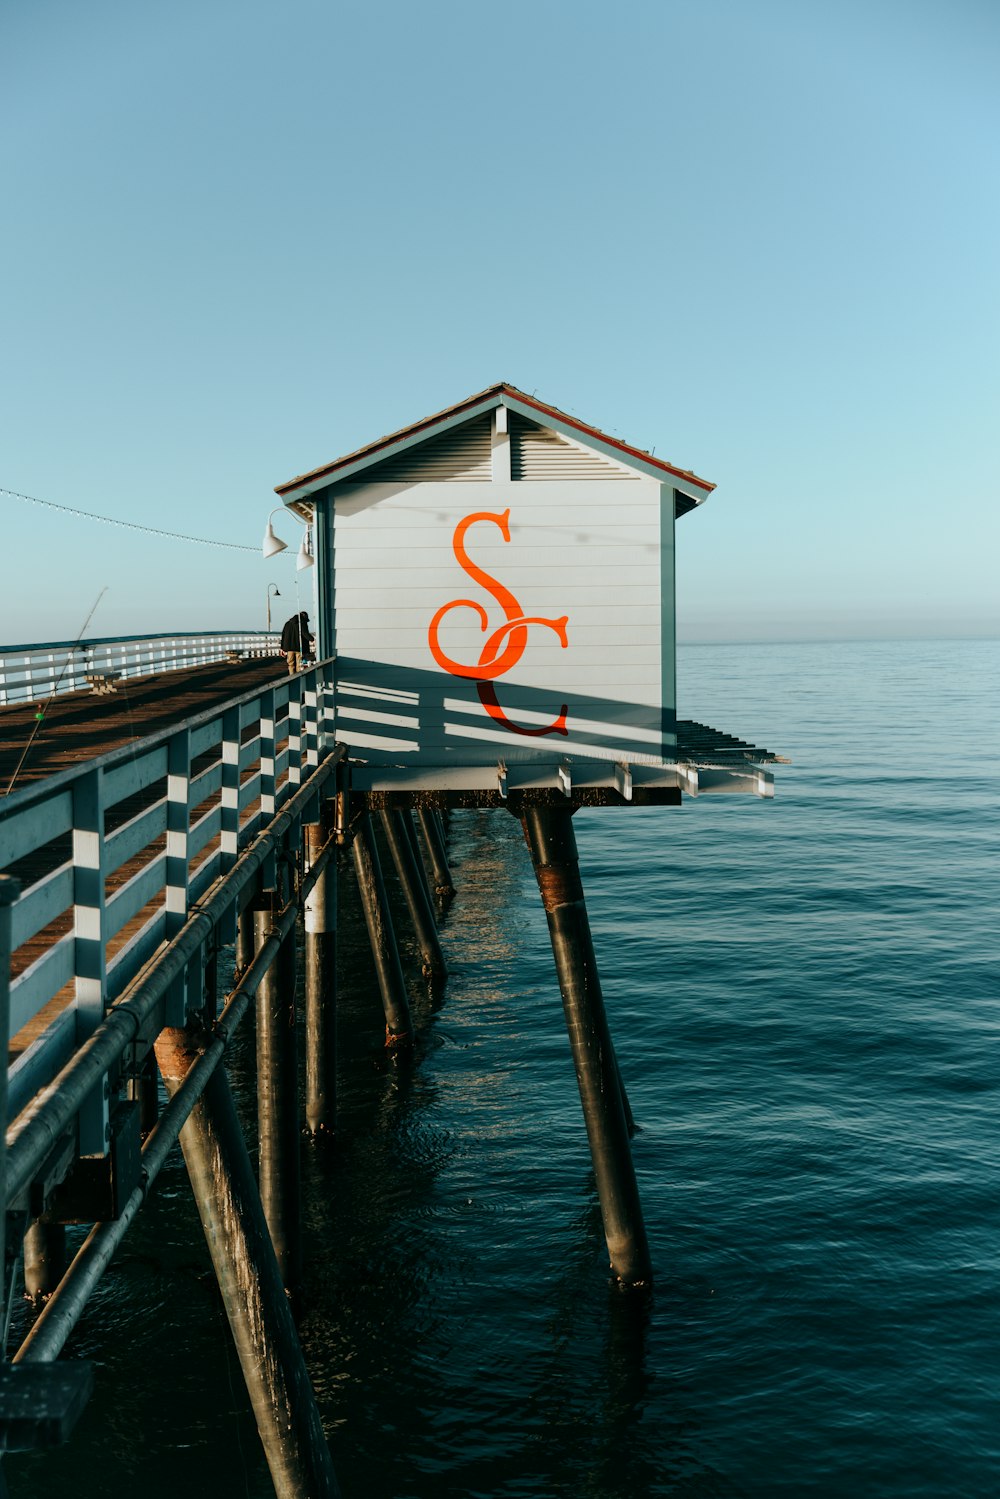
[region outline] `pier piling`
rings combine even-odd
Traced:
[[[421,807],[416,811],[430,862],[436,895],[441,902],[450,899],[455,893],[448,862],[442,823],[439,815],[433,808]]]
[[[278,1499],[339,1499],[339,1491],[314,1396],[226,1075],[218,1066],[181,1131],[180,1143]],[[199,1038],[187,1030],[163,1030],[156,1044],[156,1057],[169,1094],[173,1096],[200,1054]]]
[[[386,1046],[412,1045],[413,1030],[406,988],[369,813],[366,808],[355,821],[352,856],[386,1020]]]
[[[294,1294],[299,1288],[301,1272],[299,1134],[295,998],[295,929],[288,932],[259,986],[256,997],[257,1078],[260,1196],[285,1288]],[[258,948],[266,941],[273,925],[270,910],[255,911],[256,944]]]
[[[66,1242],[65,1227],[61,1224],[44,1222],[40,1220],[31,1225],[25,1234],[23,1243],[25,1296],[33,1305],[38,1306],[45,1302],[59,1283],[66,1269]]]
[[[138,1103],[140,1108],[140,1134],[144,1140],[156,1125],[159,1115],[158,1073],[154,1054],[151,1050],[139,1067],[137,1071],[130,1079],[128,1089],[129,1100]]]
[[[396,810],[383,810],[380,814],[385,836],[401,886],[420,953],[424,977],[442,980],[447,976],[447,965],[440,945],[431,897],[420,863],[419,851],[411,840],[412,823],[406,813]]]
[[[417,833],[412,809],[407,807],[400,810],[402,825],[411,849],[420,881],[426,896],[428,905],[436,924],[435,905],[426,863]]]
[[[335,857],[329,863],[306,898],[304,918],[305,936],[305,1109],[307,1126],[311,1134],[332,1133],[336,1128],[337,1018],[336,964],[337,930],[337,866]],[[306,867],[311,868],[330,831],[325,824],[307,824],[305,828]]]
[[[651,1266],[613,1045],[608,1025],[581,880],[571,807],[529,806],[520,816],[546,913],[590,1147],[612,1271],[625,1287],[651,1284]]]
[[[235,954],[235,973],[237,978],[248,968],[254,956],[255,945],[254,908],[252,903],[243,908],[238,915]]]

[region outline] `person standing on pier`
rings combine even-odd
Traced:
[[[289,676],[302,670],[303,660],[309,655],[310,645],[309,623],[307,611],[303,610],[288,619],[283,627],[280,640],[280,647],[286,658]]]

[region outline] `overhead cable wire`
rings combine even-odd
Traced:
[[[91,520],[162,537],[191,543],[223,548],[259,552],[259,547],[204,538],[165,530],[118,518],[100,515],[19,492],[0,486],[0,494],[30,503]]]

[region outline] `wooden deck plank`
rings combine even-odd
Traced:
[[[58,695],[44,709],[44,717],[20,768],[13,789],[9,785],[38,722],[38,704],[20,704],[0,708],[0,793],[4,793],[161,731],[242,694],[282,678],[288,672],[283,656],[230,663],[215,663],[197,668],[121,680],[117,694],[99,697],[85,691]]]
[[[18,775],[16,789],[163,730],[236,697],[281,679],[287,670],[283,657],[207,666],[123,681],[116,696],[94,697],[85,691],[54,698]],[[0,786],[6,789],[37,721],[35,705],[18,705],[0,709]],[[11,866],[29,888],[70,857],[70,837],[64,834]],[[17,976],[72,928],[72,908],[63,911],[12,955],[12,976]],[[162,776],[120,798],[108,808],[107,833],[121,827],[163,796],[166,782]],[[11,1040],[9,1063],[16,1059],[72,1000],[74,987],[70,982]],[[110,897],[164,851],[166,839],[162,833],[108,876],[106,889]],[[108,958],[112,958],[161,907],[165,896],[159,890],[108,943]],[[192,856],[190,868],[196,869],[218,843],[217,835]],[[195,810],[197,816],[219,802],[222,791],[216,786]],[[242,811],[241,824],[250,821],[259,805],[259,797]],[[246,726],[245,735],[253,739],[259,732],[255,724]],[[283,720],[278,732],[280,744],[288,730]],[[255,770],[247,768],[240,780],[252,779]]]

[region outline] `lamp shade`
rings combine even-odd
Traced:
[[[297,556],[296,565],[297,570],[302,570],[314,566],[314,559],[308,548],[309,533],[308,528],[304,534]]]
[[[287,548],[287,544],[278,537],[275,533],[270,519],[269,518],[262,546],[262,553],[265,558],[272,556]]]

